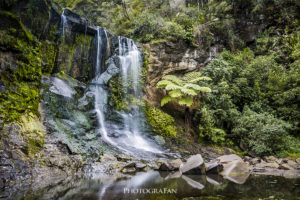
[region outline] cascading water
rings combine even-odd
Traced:
[[[61,24],[62,34],[64,37],[65,33],[65,27],[67,23],[67,19],[65,15],[65,10],[63,10],[61,17]]]
[[[97,55],[95,71],[95,77],[91,85],[91,89],[95,95],[95,110],[97,115],[99,131],[102,137],[103,141],[129,154],[136,155],[137,153],[144,154],[140,152],[162,153],[154,142],[152,142],[143,135],[140,127],[144,118],[143,114],[137,105],[130,105],[129,112],[122,112],[110,111],[118,114],[122,119],[122,123],[117,123],[107,120],[105,114],[107,112],[107,102],[108,94],[103,83],[102,76],[104,63],[106,55],[105,56],[107,45],[107,35],[105,30],[99,27],[97,31]],[[141,100],[141,91],[139,86],[141,61],[141,56],[139,51],[133,41],[127,38],[119,37],[119,53],[120,67],[125,98],[131,95],[137,100]]]
[[[127,38],[119,37],[119,52],[120,66],[121,70],[124,95],[132,95],[135,100],[138,101],[141,99],[141,95],[140,86],[139,82],[141,73],[141,56],[139,51],[136,45],[132,40]],[[162,153],[154,144],[147,140],[142,136],[142,132],[140,128],[142,123],[144,123],[140,120],[144,118],[143,114],[140,110],[138,105],[131,104],[129,113],[120,113],[123,119],[124,127],[123,131],[126,136],[123,141],[126,145],[142,150],[157,153]]]
[[[98,26],[97,33],[97,59],[96,57],[95,80],[94,79],[92,83],[93,83],[92,90],[94,91],[95,95],[95,110],[97,114],[98,121],[99,131],[105,141],[113,145],[115,145],[115,141],[114,143],[108,136],[108,134],[105,125],[105,118],[104,114],[107,102],[107,92],[103,87],[102,82],[100,77],[101,73],[102,67],[105,57],[103,49],[106,50],[107,42],[107,34],[105,30],[99,27]]]

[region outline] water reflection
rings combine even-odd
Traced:
[[[192,199],[297,199],[300,195],[300,179],[286,179],[282,177],[264,176],[258,176],[250,175],[243,185],[235,183],[216,175],[203,176],[191,175],[186,175],[180,176],[178,172],[173,173],[169,173],[154,171],[137,173],[134,177],[123,178],[107,177],[94,180],[76,180],[65,182],[55,186],[36,191],[29,190],[21,196],[26,199],[49,199],[72,200],[98,200],[102,199],[106,200],[131,199],[181,199],[193,197]],[[12,199],[19,199],[15,195]]]

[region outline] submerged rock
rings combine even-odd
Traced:
[[[205,174],[205,165],[202,156],[199,154],[191,156],[185,163],[183,163],[180,167],[180,171],[182,174],[186,174],[201,175]]]
[[[181,177],[182,175],[183,174],[179,171],[176,172],[172,173],[170,173],[166,178],[165,176],[165,180],[172,179],[176,179]]]
[[[207,175],[206,178],[207,182],[208,182],[214,185],[219,186],[223,184],[223,177],[219,175]]]
[[[184,175],[182,177],[188,184],[194,188],[201,190],[204,188],[204,187],[205,186],[200,183]]]

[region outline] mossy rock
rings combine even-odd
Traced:
[[[31,157],[35,155],[41,148],[44,145],[45,129],[43,125],[38,117],[32,113],[28,113],[30,114],[25,114],[21,116],[18,122],[18,123],[20,127],[20,133],[23,137],[27,145],[27,151],[26,153]]]

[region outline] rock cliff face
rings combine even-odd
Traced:
[[[147,78],[145,90],[145,98],[150,104],[159,106],[163,95],[163,90],[156,88],[156,84],[161,80],[162,76],[169,74],[182,74],[186,72],[193,71],[198,71],[221,52],[224,47],[223,45],[219,44],[209,47],[204,46],[192,47],[183,41],[178,42],[165,42],[154,44],[148,44],[144,45],[144,46],[148,53],[148,63]],[[169,105],[176,110],[181,111],[185,111],[178,107],[169,103]]]
[[[113,150],[99,140],[99,136],[96,131],[97,123],[94,108],[94,95],[90,93],[87,84],[95,75],[95,68],[97,49],[97,27],[91,24],[85,19],[68,10],[64,11],[65,24],[60,15],[62,11],[56,4],[49,1],[39,0],[13,4],[5,9],[9,11],[0,11],[1,19],[1,36],[11,36],[11,38],[2,38],[0,44],[1,82],[1,99],[7,102],[1,102],[0,137],[0,188],[10,188],[17,183],[20,187],[27,182],[38,183],[45,186],[54,181],[58,181],[77,174],[81,174],[84,164],[97,161],[104,152],[112,152]],[[119,62],[112,55],[118,52],[118,37],[107,32],[108,43],[104,53],[103,62],[109,58],[107,65],[103,64],[106,77],[106,84],[111,77],[116,74],[114,68]],[[23,113],[15,116],[10,113],[9,107],[1,107],[6,104],[10,106],[20,104]],[[27,56],[29,52],[36,52],[35,56],[38,60],[33,60],[29,57],[25,59],[20,56]],[[17,90],[23,91],[25,87],[24,95],[16,97],[11,95]],[[9,196],[13,189],[8,189],[2,197]],[[10,98],[14,98],[23,103],[9,102]],[[32,94],[36,95],[34,99],[30,99],[25,95]],[[35,73],[33,79],[30,73]],[[18,45],[22,42],[23,47]],[[19,41],[16,44],[13,40]],[[25,13],[26,8],[30,8]]]

